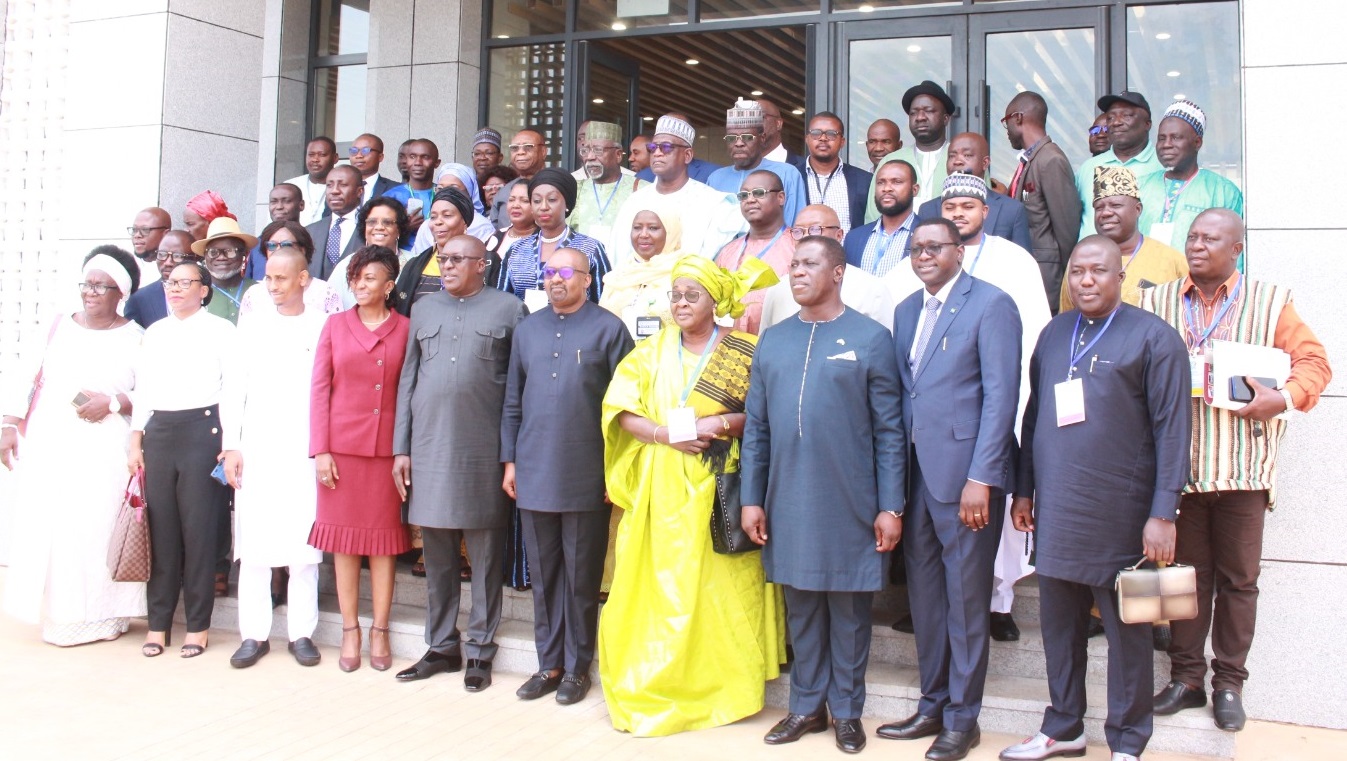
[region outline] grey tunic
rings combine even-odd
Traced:
[[[431,528],[476,529],[503,528],[509,525],[509,501],[502,489],[503,467],[499,461],[499,434],[512,336],[516,325],[528,314],[524,304],[513,296],[487,287],[469,298],[458,298],[444,291],[421,297],[412,315],[404,365],[400,381],[393,449],[395,455],[411,455],[410,523]]]
[[[762,557],[768,580],[803,590],[846,592],[880,591],[885,583],[889,554],[875,552],[874,521],[881,510],[901,511],[904,505],[906,444],[902,426],[899,372],[891,334],[878,323],[848,308],[833,322],[805,323],[797,314],[764,332],[755,353],[746,405],[747,417],[741,455],[743,504],[765,507],[768,538]]]
[[[562,316],[549,307],[529,317],[518,326],[513,340],[501,428],[500,461],[516,463],[517,504],[521,509],[550,512],[604,511],[604,446],[601,418],[602,400],[617,365],[633,347],[633,341],[621,319],[587,300],[576,312]]]
[[[1185,343],[1178,332],[1156,316],[1123,303],[1107,331],[1077,364],[1075,376],[1083,379],[1085,421],[1058,427],[1055,385],[1066,380],[1070,360],[1068,344],[1080,353],[1104,327],[1105,319],[1082,319],[1077,333],[1078,309],[1056,316],[1043,330],[1031,359],[1029,400],[1023,419],[1016,493],[1035,497],[1036,567],[1041,575],[1093,586],[1112,587],[1117,571],[1136,562],[1143,554],[1142,531],[1151,516],[1173,521],[1190,467],[1191,418],[1190,369]]]

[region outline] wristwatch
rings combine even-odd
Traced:
[[[1294,403],[1291,395],[1289,391],[1286,387],[1283,387],[1278,390],[1285,400],[1286,410],[1289,411],[1294,409]]]
[[[110,394],[109,408],[109,412],[113,414],[120,414],[122,407],[117,394]]]
[[[903,517],[903,513],[898,511],[888,510],[882,511],[887,513],[895,518],[900,519]]]

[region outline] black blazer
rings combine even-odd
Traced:
[[[124,310],[124,316],[146,329],[152,324],[166,317],[168,312],[162,280],[157,280],[137,290],[127,301]]]
[[[334,265],[328,261],[325,252],[328,236],[335,216],[329,214],[318,221],[306,226],[314,245],[313,257],[308,269],[311,276],[325,281],[329,280],[334,269]],[[358,228],[358,214],[351,219],[351,224],[356,225],[356,229],[339,256],[338,261],[345,258],[364,245],[363,231]]]
[[[371,200],[384,195],[389,191],[402,183],[385,177],[381,175],[377,175],[374,183],[372,195],[370,196]]]
[[[987,202],[988,213],[984,223],[984,232],[1009,240],[1030,252],[1034,249],[1029,228],[1027,213],[1022,203],[994,191],[989,191]],[[941,198],[937,196],[920,206],[918,213],[921,218],[937,218],[941,216]]]
[[[863,225],[865,216],[871,201],[869,190],[873,177],[872,173],[846,163],[841,163],[842,173],[847,184],[850,220],[852,228]],[[807,157],[791,154],[791,164],[796,167],[808,189],[809,181],[806,169]]]

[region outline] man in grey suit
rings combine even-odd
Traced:
[[[444,290],[421,297],[413,313],[399,388],[394,433],[394,477],[403,498],[409,500],[408,523],[422,527],[427,585],[425,640],[429,649],[416,664],[396,674],[399,681],[416,681],[443,671],[458,671],[467,655],[464,688],[475,693],[490,686],[495,633],[500,623],[503,579],[499,570],[510,518],[508,498],[501,488],[504,472],[499,459],[501,422],[512,337],[516,325],[528,314],[524,304],[512,295],[484,286],[486,251],[480,240],[463,234],[448,241],[437,255]],[[467,628],[462,639],[457,625],[460,597],[460,545],[464,540],[476,569],[471,582],[472,605]]]
[[[327,178],[325,195],[329,214],[316,222],[306,226],[315,247],[308,271],[312,277],[326,281],[330,278],[338,261],[354,252],[364,243],[363,230],[358,229],[358,214],[361,204],[362,183],[358,170],[348,165],[339,165],[331,169]]]
[[[993,566],[1004,518],[1005,491],[1009,488],[1020,377],[1021,323],[1015,303],[1004,292],[962,271],[963,247],[958,229],[947,219],[920,220],[913,230],[910,261],[925,286],[896,308],[893,333],[903,382],[903,423],[911,447],[908,467],[909,499],[904,523],[905,559],[918,652],[922,696],[916,713],[903,721],[880,726],[878,736],[892,739],[914,739],[938,734],[925,757],[931,761],[962,760],[981,739],[978,724],[987,666]]]
[[[556,701],[566,706],[583,700],[590,686],[589,672],[595,655],[600,592],[611,511],[605,503],[604,445],[601,421],[602,400],[619,362],[635,345],[622,320],[586,299],[591,277],[587,255],[566,247],[554,252],[542,270],[550,304],[519,324],[512,345],[501,430],[501,460],[504,464],[504,490],[519,506],[533,589],[535,633],[539,670],[515,692],[523,700],[534,700],[556,690]]]

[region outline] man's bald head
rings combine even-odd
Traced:
[[[797,231],[802,231],[801,238],[810,235],[820,235],[842,241],[844,237],[840,224],[840,220],[835,210],[825,204],[812,204],[802,208],[797,215],[791,232],[794,238]],[[820,228],[818,233],[809,230],[814,227]]]
[[[1105,236],[1096,234],[1086,237],[1077,244],[1071,255],[1067,271],[1068,291],[1072,301],[1084,316],[1091,318],[1103,317],[1111,313],[1121,303],[1122,283],[1125,275],[1123,271],[1121,250],[1115,242]]]
[[[952,174],[959,171],[980,177],[984,177],[990,165],[989,147],[985,138],[978,133],[966,132],[954,136],[949,142],[947,162],[947,173]]]
[[[1023,121],[1041,127],[1045,127],[1048,114],[1048,105],[1042,96],[1035,92],[1026,91],[1018,94],[1011,100],[1007,107],[1008,113],[1019,113]]]
[[[1212,291],[1231,276],[1235,271],[1244,248],[1244,224],[1242,219],[1232,211],[1222,208],[1214,208],[1202,212],[1194,220],[1190,227],[1185,246],[1185,254],[1193,281],[1204,291]]]

